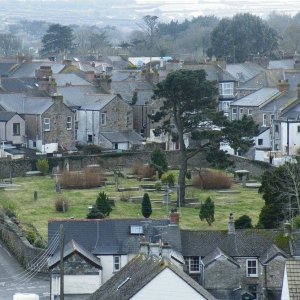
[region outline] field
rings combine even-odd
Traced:
[[[116,205],[109,217],[110,218],[137,218],[142,217],[141,212],[141,204],[121,201],[119,197],[123,196],[142,197],[145,191],[142,188],[137,191],[115,192],[115,185],[108,185],[103,188],[70,190],[62,190],[62,195],[66,197],[69,201],[69,210],[65,213],[56,212],[54,202],[58,195],[55,190],[55,181],[48,176],[30,177],[14,178],[12,183],[20,185],[18,189],[11,191],[0,190],[0,204],[11,207],[16,213],[18,219],[23,223],[31,223],[36,227],[43,237],[47,238],[47,225],[48,219],[81,218],[86,218],[89,206],[94,204],[99,191],[105,191],[109,197],[114,197]],[[199,216],[199,207],[197,209],[190,207],[179,208],[180,216],[180,227],[186,229],[226,229],[229,213],[234,211],[235,219],[244,214],[251,216],[254,226],[257,222],[259,213],[264,203],[257,189],[242,188],[239,184],[234,184],[231,189],[239,191],[236,193],[221,193],[216,190],[200,190],[193,187],[188,187],[186,193],[187,197],[199,199],[199,201],[203,201],[210,195],[215,203],[215,221],[211,227],[204,221],[200,221]],[[151,218],[167,218],[169,210],[176,205],[174,204],[167,206],[158,201],[163,199],[163,191],[149,192],[153,211]],[[120,187],[137,187],[142,183],[149,183],[147,182],[140,182],[135,179],[130,179],[120,178]],[[176,199],[176,190],[174,187],[171,198],[174,202]],[[37,191],[37,200],[34,200],[34,191]],[[108,181],[114,181],[114,177],[108,177]]]

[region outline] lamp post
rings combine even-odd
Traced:
[[[289,138],[289,120],[287,116],[287,154],[289,157],[289,145],[290,147]]]

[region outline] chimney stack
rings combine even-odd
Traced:
[[[280,92],[287,92],[289,89],[289,85],[288,80],[279,80],[278,82],[278,86],[277,86]]]
[[[149,256],[161,257],[160,256],[160,244],[158,243],[149,243]]]
[[[171,260],[171,256],[172,250],[171,246],[168,244],[163,244],[162,247],[161,254],[162,258],[167,258],[165,259]]]
[[[179,225],[179,214],[175,209],[173,212],[172,210],[169,217],[170,219],[170,224],[173,225]]]
[[[291,224],[292,223],[286,222],[284,224],[284,236],[286,237],[291,236],[292,229]]]
[[[235,228],[234,221],[234,217],[233,213],[230,213],[228,225],[228,234],[235,234]]]
[[[149,241],[148,243],[144,237],[140,243],[140,253],[145,255],[146,256],[150,255],[149,254]]]

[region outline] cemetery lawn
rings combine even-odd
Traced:
[[[57,219],[86,218],[89,206],[94,204],[98,194],[101,191],[105,191],[109,197],[115,199],[115,207],[108,218],[143,218],[141,211],[141,204],[121,201],[119,197],[123,196],[142,197],[145,191],[141,189],[138,191],[116,192],[114,185],[108,185],[104,187],[92,189],[62,190],[61,194],[67,198],[69,202],[69,210],[65,213],[56,212],[54,204],[55,200],[59,194],[55,190],[55,181],[48,176],[42,177],[22,177],[13,179],[13,183],[20,185],[20,188],[12,191],[0,190],[0,204],[4,206],[12,208],[15,212],[19,220],[23,223],[30,223],[35,226],[43,237],[47,239],[47,224],[49,219]],[[200,230],[226,230],[229,214],[234,211],[235,219],[245,214],[251,217],[253,226],[257,223],[259,214],[264,202],[260,194],[258,194],[257,189],[243,188],[237,184],[233,184],[231,190],[237,190],[239,193],[220,193],[216,190],[202,190],[187,186],[186,197],[198,199],[199,203],[205,200],[208,196],[212,197],[215,204],[215,221],[210,227],[206,221],[200,221],[199,216],[199,208],[187,207],[179,208],[180,216],[180,227],[183,229]],[[162,204],[163,195],[163,191],[148,192],[152,205],[152,213],[151,218],[167,218],[171,208],[175,208],[176,190],[174,187],[171,197],[173,203],[168,206]],[[120,187],[137,187],[141,184],[152,182],[140,182],[135,179],[126,179],[120,178]],[[34,191],[37,191],[37,200],[34,200]],[[108,177],[108,181],[113,181],[113,177]]]

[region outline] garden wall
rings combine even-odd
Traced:
[[[79,170],[88,165],[95,164],[100,164],[103,168],[112,169],[119,167],[130,167],[135,164],[143,164],[150,163],[151,151],[140,151],[138,152],[106,153],[95,155],[79,155],[64,157],[51,157],[47,158],[49,163],[50,171],[51,171],[53,167],[59,166],[59,170],[67,170],[74,171]],[[31,171],[36,169],[36,159],[22,159],[20,160],[0,160],[0,178],[7,178],[11,175],[13,177],[24,176],[27,171]],[[268,163],[250,160],[249,159],[237,156],[231,156],[231,160],[233,161],[235,166],[234,169],[245,169],[250,171],[251,176],[261,176],[266,169],[273,168]],[[189,167],[208,167],[209,165],[200,152],[199,154],[190,159],[188,163]],[[170,151],[166,153],[169,166],[176,167],[177,169],[179,162],[179,151]]]
[[[30,269],[32,265],[39,257],[45,253],[46,250],[32,246],[19,230],[17,225],[13,223],[10,219],[5,217],[4,219],[1,219],[0,228],[1,240],[3,241],[19,262],[23,266]],[[47,265],[42,268],[41,272],[48,272]]]

